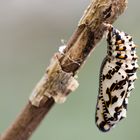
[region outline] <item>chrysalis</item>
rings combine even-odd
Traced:
[[[99,93],[97,101],[96,110],[96,124],[99,129],[104,132],[108,131],[114,126],[122,119],[126,117],[126,113],[127,109],[128,99],[130,95],[131,91],[134,87],[134,82],[137,78],[136,73],[137,67],[138,69],[136,50],[136,46],[133,41],[131,36],[114,28],[112,25],[108,25],[107,42],[108,47],[107,48],[107,54],[102,63],[101,69],[100,70]]]

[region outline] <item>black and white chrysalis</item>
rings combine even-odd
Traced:
[[[138,69],[136,50],[136,46],[133,41],[131,36],[114,28],[112,25],[108,25],[107,42],[108,47],[107,48],[107,54],[102,63],[101,70],[100,69],[99,93],[97,101],[96,110],[96,124],[99,129],[104,132],[108,131],[114,126],[122,119],[126,117],[128,99],[130,95],[131,91],[134,87],[134,82],[137,78],[136,73],[137,67]]]

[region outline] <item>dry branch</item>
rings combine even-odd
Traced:
[[[102,38],[103,35],[106,28],[103,23],[113,23],[117,19],[119,15],[123,13],[126,7],[126,0],[92,0],[81,19],[76,30],[69,41],[68,41],[66,49],[64,51],[64,55],[58,53],[54,54],[53,59],[54,57],[58,58],[53,60],[53,64],[57,66],[59,61],[59,65],[61,68],[57,72],[55,68],[56,67],[52,68],[52,63],[48,67],[42,79],[35,88],[35,94],[34,99],[40,99],[35,101],[36,106],[32,105],[30,101],[28,103],[12,125],[2,134],[0,140],[27,140],[31,136],[33,132],[38,126],[45,116],[55,103],[54,96],[60,97],[63,94],[65,98],[72,90],[72,87],[67,87],[71,85],[71,81],[69,85],[69,79],[74,77],[74,76],[90,54],[93,49]],[[64,73],[64,77],[58,80],[54,79],[57,74],[58,78],[60,73]],[[62,92],[61,87],[64,89],[64,93],[59,95],[57,90],[60,90],[60,94]],[[66,82],[59,81],[66,77]],[[51,96],[48,96],[48,89],[49,87],[49,92]],[[55,82],[56,85],[52,84],[51,81]],[[51,73],[49,73],[50,67],[51,69]],[[54,86],[55,90],[51,88]]]

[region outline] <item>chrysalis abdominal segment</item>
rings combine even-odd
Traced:
[[[114,126],[122,119],[126,117],[126,113],[127,109],[128,99],[130,95],[131,91],[134,87],[134,82],[137,78],[136,73],[137,67],[138,69],[136,50],[136,46],[133,41],[131,36],[114,28],[112,25],[107,25],[109,26],[107,36],[107,55],[104,59],[100,70],[99,93],[97,101],[96,110],[96,124],[99,129],[104,132],[108,131]]]

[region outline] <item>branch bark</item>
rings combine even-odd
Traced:
[[[118,17],[119,15],[123,13],[126,7],[126,4],[127,0],[92,0],[90,4],[84,13],[83,17],[81,19],[76,30],[68,42],[67,45],[66,49],[64,51],[64,55],[63,55],[59,53],[54,54],[55,58],[56,56],[58,61],[61,67],[63,72],[67,73],[71,73],[72,76],[74,76],[90,54],[97,44],[102,38],[105,30],[106,30],[106,28],[103,23],[108,23],[112,24]],[[48,113],[55,103],[53,94],[50,98],[49,96],[44,96],[46,92],[48,89],[49,82],[51,82],[52,81],[48,80],[49,75],[53,79],[53,73],[55,70],[51,63],[50,65],[47,69],[41,81],[36,86],[34,91],[41,96],[38,107],[34,105],[29,101],[21,113],[5,132],[1,135],[0,140],[27,140],[38,126],[43,119]],[[66,90],[64,96],[68,95],[71,91],[72,90]],[[56,89],[52,91],[55,95],[58,92],[56,87]],[[59,86],[60,82],[56,81],[60,88],[63,85]],[[53,64],[54,64],[58,63],[54,60]],[[47,72],[49,71],[51,66],[51,73]],[[69,85],[65,85],[63,86],[67,86]]]

